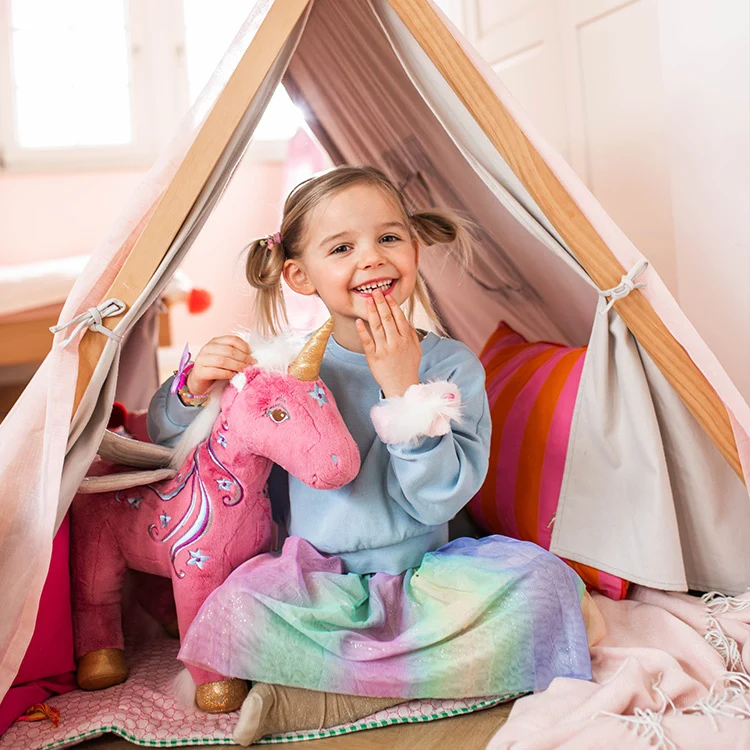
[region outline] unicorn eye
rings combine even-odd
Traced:
[[[274,407],[267,412],[267,414],[273,421],[277,423],[281,423],[290,418],[288,412],[284,409],[280,407]]]

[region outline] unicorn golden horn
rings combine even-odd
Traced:
[[[301,381],[314,381],[318,379],[321,362],[334,324],[333,318],[329,318],[322,326],[313,333],[295,360],[289,367],[288,372]]]

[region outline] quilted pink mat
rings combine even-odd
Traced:
[[[1,750],[45,750],[68,747],[110,732],[138,745],[148,747],[167,747],[234,744],[231,737],[238,714],[210,715],[187,708],[168,694],[169,684],[183,667],[176,659],[178,644],[175,640],[158,638],[140,646],[137,652],[129,654],[131,676],[124,684],[98,692],[75,691],[49,700],[50,704],[60,710],[61,716],[57,729],[49,721],[33,722],[15,722],[0,739]],[[351,724],[317,731],[294,732],[266,737],[259,744],[283,743],[332,736],[399,723],[427,721],[466,713],[493,706],[518,696],[509,695],[465,700],[416,700],[393,707]]]

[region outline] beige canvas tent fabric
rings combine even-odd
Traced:
[[[314,0],[287,39],[257,39],[258,26],[280,0],[260,0],[164,159],[156,166],[75,287],[62,313],[63,322],[99,303],[155,209],[232,70],[249,46],[279,41],[283,48],[232,136],[199,197],[138,300],[116,325],[118,335],[130,329],[180,262],[226,184],[272,91],[286,71],[289,87],[309,106],[321,140],[336,160],[377,164],[392,176],[415,205],[449,205],[471,214],[478,228],[474,262],[465,274],[437,247],[425,253],[421,266],[449,330],[477,351],[501,317],[529,337],[591,344],[567,468],[563,512],[555,527],[554,550],[649,585],[676,589],[703,583],[732,592],[748,585],[748,571],[735,558],[740,541],[750,533],[747,493],[624,327],[616,312],[597,316],[597,290],[552,225],[414,40],[385,0]],[[0,430],[0,575],[0,606],[6,615],[0,622],[0,696],[10,684],[30,637],[54,533],[101,438],[117,384],[119,344],[110,339],[77,413],[72,416],[80,335],[66,349],[55,348]],[[642,258],[558,155],[536,133],[494,75],[452,30],[505,107],[623,266],[630,269]],[[717,390],[729,410],[747,471],[749,454],[750,410],[651,268],[644,275],[646,297]],[[592,463],[589,450],[600,450]]]

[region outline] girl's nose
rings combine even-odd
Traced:
[[[382,265],[385,261],[381,252],[378,246],[373,244],[374,245],[367,245],[362,247],[359,262],[360,267],[364,269]]]

